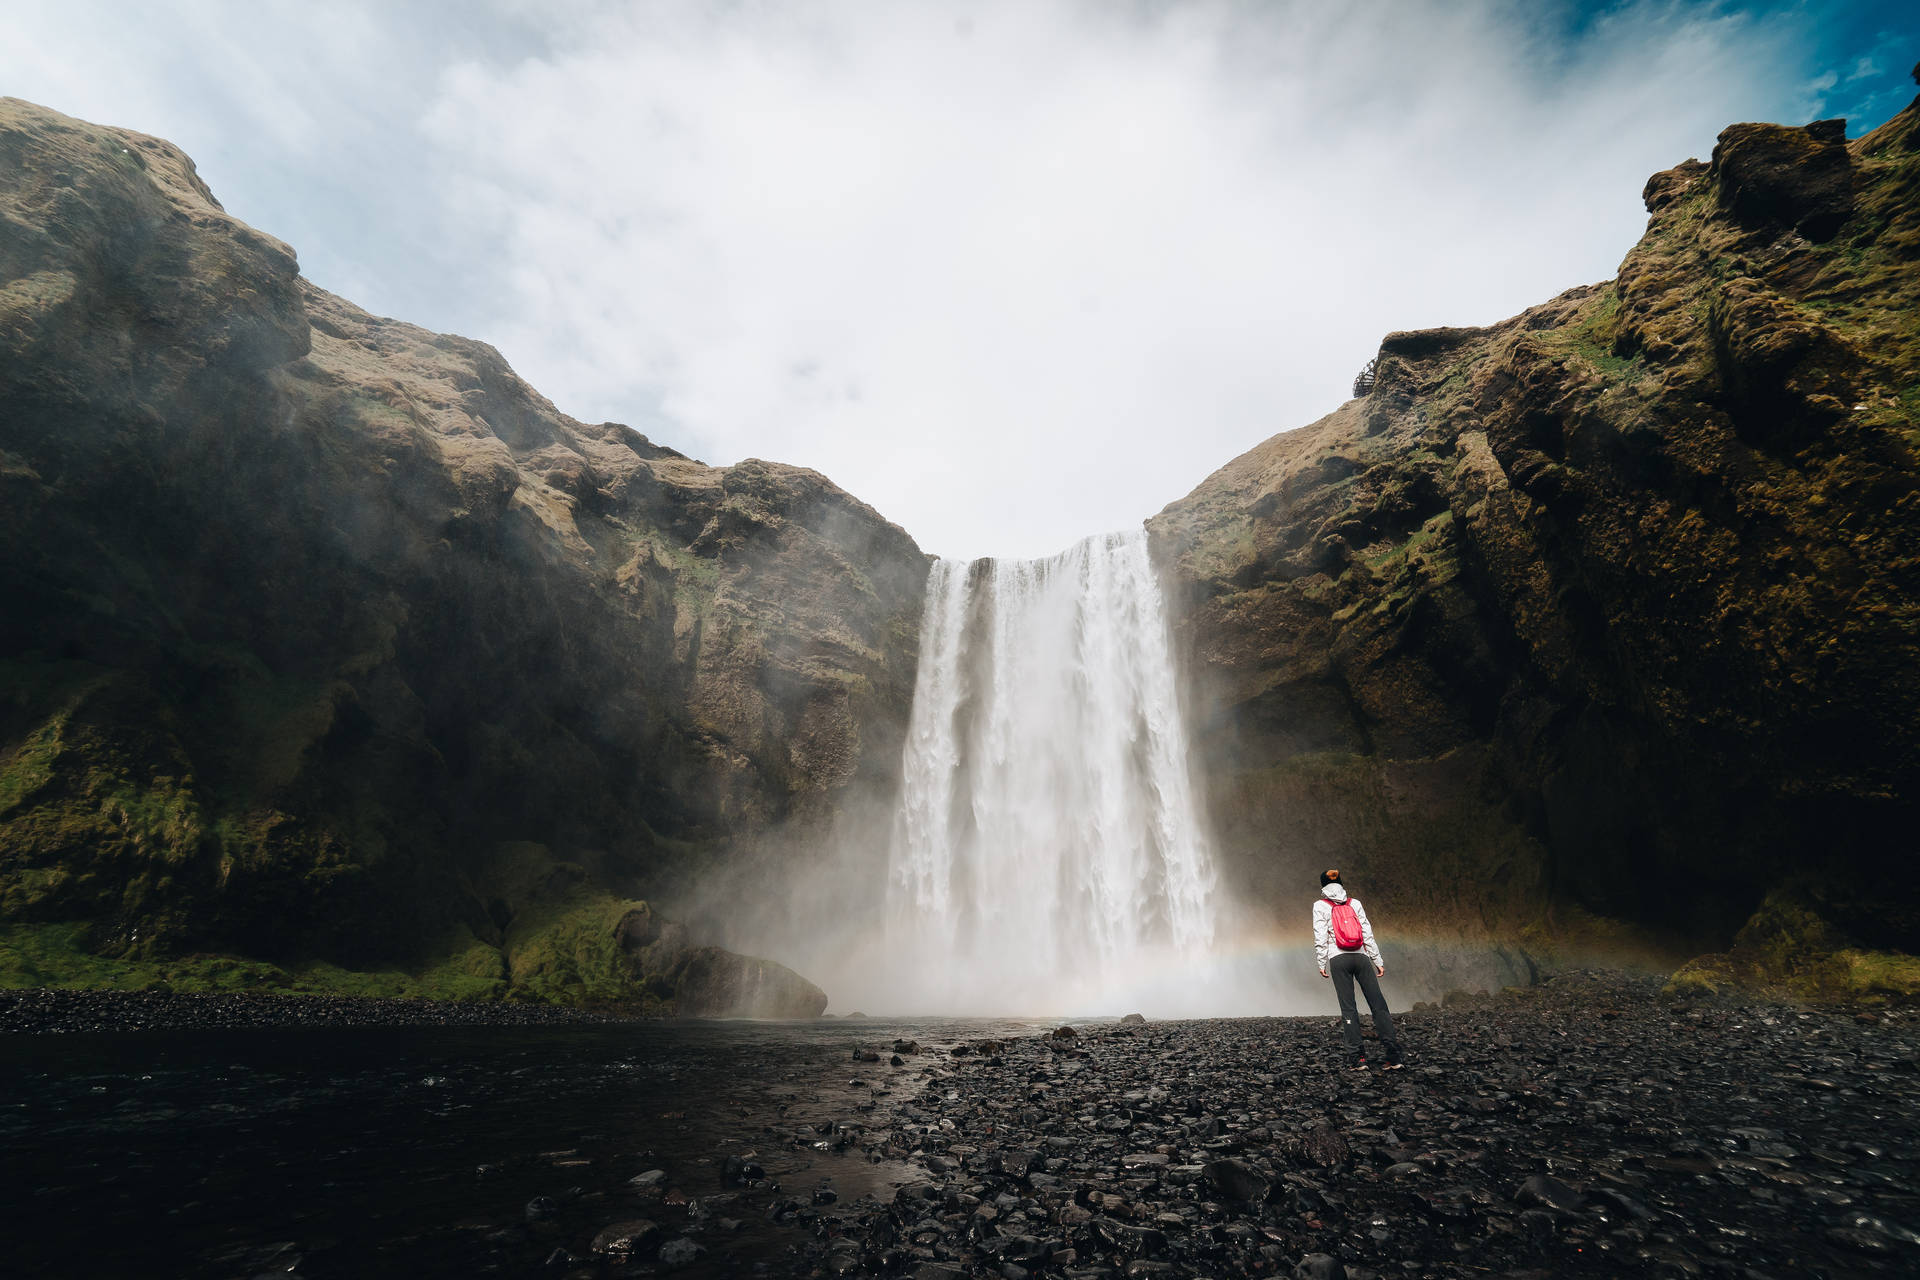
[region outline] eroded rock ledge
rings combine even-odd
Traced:
[[[1920,242],[1920,111],[1913,107],[1851,144],[1840,121],[1729,127],[1707,165],[1690,160],[1647,183],[1648,229],[1611,281],[1575,289],[1497,326],[1388,335],[1372,394],[1238,457],[1148,524],[1178,602],[1198,731],[1231,874],[1249,902],[1290,904],[1311,896],[1312,872],[1337,863],[1391,930],[1440,956],[1473,950],[1525,981],[1533,957],[1636,949],[1676,959],[1725,947],[1770,892],[1823,916],[1840,949],[1920,951],[1920,878],[1909,855],[1920,796]],[[1851,994],[1913,993],[1875,980]]]
[[[601,900],[676,900],[690,881],[758,851],[748,882],[770,893],[837,815],[889,795],[910,696],[925,559],[906,534],[814,472],[759,460],[709,468],[618,424],[576,422],[525,385],[492,347],[370,315],[301,279],[292,249],[230,217],[170,143],[0,99],[0,653],[0,982],[97,980],[93,964],[145,964],[209,951],[298,966],[522,983],[509,957],[532,927],[488,881],[501,850],[537,844]],[[747,979],[707,959],[701,990],[732,990]]]

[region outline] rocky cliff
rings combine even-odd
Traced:
[[[1621,941],[1687,955],[1724,947],[1746,920],[1745,954],[1785,929],[1782,896],[1830,927],[1824,947],[1761,975],[1812,989],[1886,986],[1889,948],[1920,950],[1920,875],[1912,864],[1920,763],[1920,106],[1850,144],[1841,121],[1727,128],[1707,165],[1690,160],[1647,183],[1648,229],[1611,282],[1573,290],[1497,326],[1389,334],[1371,393],[1239,457],[1148,525],[1179,600],[1192,699],[1221,836],[1242,895],[1287,920],[1323,866],[1342,865],[1381,915],[1440,944],[1493,945],[1509,982],[1543,956]]]
[[[625,1002],[689,1012],[818,1012],[826,996],[783,968],[718,949],[861,917],[860,877],[823,874],[830,863],[873,871],[909,708],[926,561],[908,536],[813,472],[763,462],[708,468],[617,424],[584,425],[556,411],[485,346],[368,315],[302,280],[290,249],[230,218],[168,143],[0,99],[0,983],[226,985]],[[1611,282],[1573,290],[1496,327],[1390,334],[1371,394],[1248,452],[1148,524],[1176,606],[1197,744],[1232,889],[1277,927],[1296,927],[1316,869],[1338,863],[1438,983],[1510,982],[1597,949],[1696,957],[1685,983],[1782,982],[1803,994],[1917,991],[1920,890],[1911,858],[1920,774],[1920,153],[1920,110],[1849,144],[1839,123],[1729,128],[1708,165],[1690,161],[1648,182],[1649,229]]]
[[[706,467],[621,425],[577,423],[531,390],[489,346],[369,315],[301,279],[292,250],[226,215],[184,154],[165,142],[0,99],[0,761],[0,979],[342,982],[379,973],[397,990],[645,998],[713,1011],[723,992],[768,984],[683,937],[632,944],[632,897],[680,897],[696,876],[753,849],[765,884],[844,813],[890,796],[911,689],[925,560],[908,535],[813,472],[773,463]],[[184,958],[202,950],[250,958],[199,968]]]

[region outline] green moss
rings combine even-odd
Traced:
[[[583,867],[556,859],[546,847],[532,842],[505,842],[491,851],[475,878],[476,893],[484,900],[498,900],[511,914],[501,952],[511,996],[574,1005],[601,1002],[648,1003],[640,961],[620,947],[615,930],[629,911],[647,909],[644,902],[617,898],[593,887]]]
[[[1259,560],[1260,548],[1253,519],[1249,516],[1236,513],[1209,530],[1209,537],[1188,549],[1183,556],[1185,569],[1196,579],[1205,582],[1225,582],[1239,574],[1245,566]]]
[[[137,920],[147,941],[173,927],[178,876],[209,848],[209,830],[191,767],[160,719],[156,706],[139,680],[109,673],[82,683],[27,731],[0,764],[0,920],[45,920],[89,917]]]
[[[1537,331],[1529,335],[1545,350],[1560,357],[1575,356],[1584,361],[1612,383],[1633,383],[1651,371],[1640,356],[1626,357],[1617,354],[1621,335],[1620,299],[1617,286],[1610,286],[1585,303],[1575,319],[1557,328]]]
[[[500,949],[480,941],[464,926],[450,934],[429,952],[438,958],[415,970],[351,970],[318,961],[295,969],[291,985],[294,991],[465,1002],[504,999],[510,994],[505,958]]]
[[[291,978],[285,970],[269,963],[227,955],[199,954],[164,960],[129,959],[100,955],[89,950],[92,928],[84,922],[0,925],[0,988],[42,987],[197,992],[288,989]]]
[[[1676,999],[1692,999],[1717,998],[1735,986],[1732,977],[1725,967],[1715,959],[1704,957],[1690,962],[1674,973],[1662,989],[1662,995]]]
[[[515,994],[570,1005],[633,1000],[641,994],[642,975],[638,962],[622,950],[615,937],[616,928],[626,913],[644,904],[585,891],[558,901],[541,902],[515,918],[507,933],[505,952]]]
[[[1379,570],[1397,562],[1415,557],[1424,548],[1430,549],[1435,540],[1449,533],[1454,520],[1451,511],[1443,511],[1429,519],[1403,541],[1367,557],[1366,562],[1369,567]]]
[[[54,778],[54,764],[59,754],[64,720],[63,715],[44,724],[27,738],[17,750],[0,757],[0,820],[44,787]]]
[[[92,928],[83,922],[0,925],[0,988],[73,988],[208,993],[250,991],[466,1001],[503,999],[509,992],[502,952],[477,940],[465,928],[449,935],[435,951],[438,958],[416,970],[352,970],[321,962],[284,966],[229,954],[199,953],[174,957],[126,958],[96,954],[90,947]]]
[[[659,530],[648,530],[637,538],[637,545],[646,547],[657,562],[667,567],[673,575],[675,609],[684,623],[705,618],[718,592],[721,580],[721,567],[718,559],[699,555],[688,548],[676,544]]]
[[[1696,958],[1676,972],[1666,988],[1671,995],[1744,993],[1822,1004],[1879,1004],[1920,1000],[1920,956],[1862,948],[1816,909],[1811,897],[1794,888],[1780,888],[1771,893],[1737,935],[1729,952]]]
[[[1841,989],[1865,1001],[1890,1001],[1911,1002],[1920,998],[1920,957],[1892,952],[1845,949],[1833,955],[1831,970]]]

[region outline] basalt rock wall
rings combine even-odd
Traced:
[[[171,144],[0,99],[0,747],[0,924],[26,930],[60,927],[89,954],[150,959],[212,949],[278,961],[407,966],[480,948],[477,967],[512,988],[515,930],[599,900],[683,896],[687,884],[752,845],[770,883],[849,807],[883,805],[893,786],[911,691],[926,561],[907,534],[812,471],[759,461],[709,468],[620,425],[579,423],[554,409],[485,345],[373,316],[301,279],[292,249],[230,217]],[[704,959],[703,1010],[732,982]]]
[[[1377,386],[1313,425],[1277,436],[1232,462],[1148,524],[1177,601],[1198,740],[1230,871],[1244,899],[1291,923],[1323,867],[1338,865],[1402,938],[1490,939],[1511,950],[1509,972],[1524,979],[1534,956],[1611,939],[1685,955],[1723,947],[1771,891],[1786,892],[1837,922],[1855,948],[1920,948],[1913,835],[1920,794],[1920,111],[1913,108],[1851,143],[1841,122],[1729,127],[1707,164],[1689,161],[1647,183],[1648,229],[1610,282],[1574,289],[1495,327],[1390,334],[1379,348]]]

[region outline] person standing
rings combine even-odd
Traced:
[[[1316,953],[1320,974],[1333,981],[1342,1017],[1342,1030],[1350,1069],[1363,1070],[1368,1068],[1353,990],[1357,978],[1365,995],[1381,1045],[1386,1070],[1399,1070],[1403,1063],[1391,1015],[1376,978],[1384,976],[1384,964],[1365,911],[1359,900],[1348,896],[1337,869],[1326,870],[1320,877],[1321,895],[1312,908]]]

